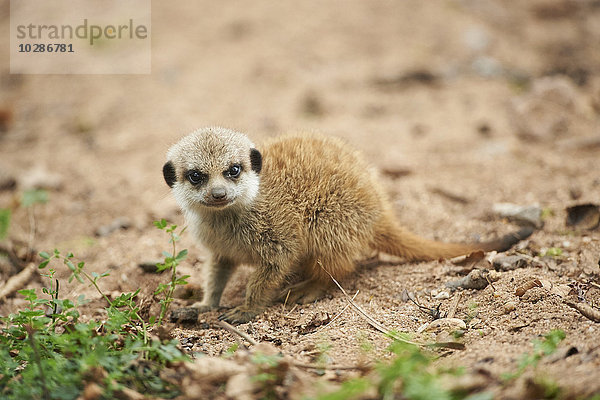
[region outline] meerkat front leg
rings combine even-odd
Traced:
[[[232,260],[224,257],[214,255],[209,263],[208,263],[203,266],[204,287],[203,300],[192,305],[192,307],[198,309],[200,313],[203,313],[218,308],[223,291],[236,266]]]
[[[224,289],[236,266],[233,261],[225,257],[213,256],[211,260],[203,266],[204,286],[203,301],[194,303],[191,307],[183,307],[172,311],[171,316],[171,320],[189,320],[197,317],[200,313],[204,313],[210,311],[219,307],[220,300]]]
[[[246,289],[246,296],[244,304],[227,311],[218,318],[234,324],[246,323],[252,319],[262,311],[272,302],[273,298],[283,282],[285,278],[287,269],[283,268],[275,264],[265,264],[258,267],[252,275]]]

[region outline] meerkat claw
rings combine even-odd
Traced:
[[[242,307],[236,307],[224,313],[218,317],[219,320],[228,322],[232,324],[240,324],[248,322],[254,318],[258,314],[248,310]]]

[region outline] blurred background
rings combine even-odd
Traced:
[[[599,198],[597,135],[600,106],[600,2],[593,0],[539,0],[523,2],[496,0],[315,1],[283,2],[261,0],[250,3],[242,1],[152,2],[152,74],[143,75],[9,75],[9,40],[0,41],[0,172],[1,176],[0,207],[13,210],[9,237],[25,242],[32,238],[31,214],[22,205],[22,194],[33,187],[46,190],[48,202],[35,208],[35,249],[69,247],[97,268],[133,267],[140,259],[158,257],[164,238],[152,228],[151,222],[159,217],[183,223],[161,174],[167,148],[183,135],[201,126],[220,125],[246,132],[256,141],[286,132],[311,131],[342,137],[363,151],[380,170],[402,221],[413,230],[434,238],[472,239],[471,232],[494,232],[505,228],[489,225],[486,212],[494,202],[538,203],[561,209],[574,198],[583,201]],[[0,10],[0,37],[9,38],[9,1],[2,0]],[[444,193],[456,194],[467,202],[449,201]]]

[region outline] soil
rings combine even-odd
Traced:
[[[483,240],[517,230],[516,223],[493,212],[497,202],[540,207],[544,226],[510,252],[528,256],[525,267],[499,272],[498,280],[483,289],[449,290],[444,284],[465,274],[465,267],[446,260],[415,264],[381,257],[341,283],[368,314],[388,328],[431,341],[447,341],[448,330],[416,332],[433,319],[401,294],[412,292],[422,305],[447,312],[460,294],[455,316],[468,323],[461,340],[466,349],[438,351],[437,365],[458,366],[487,377],[487,388],[500,398],[536,397],[527,378],[510,385],[499,384],[500,373],[515,371],[521,355],[532,351],[532,341],[557,328],[567,333],[556,355],[544,359],[537,371],[563,386],[565,397],[600,394],[600,325],[564,303],[568,296],[598,309],[600,302],[600,229],[566,225],[568,206],[600,202],[600,8],[597,1],[540,0],[516,3],[501,0],[275,2],[260,0],[249,5],[244,2],[153,2],[151,75],[9,75],[9,40],[0,42],[0,175],[13,177],[17,186],[6,184],[0,192],[0,207],[13,210],[7,242],[23,249],[72,251],[89,271],[111,272],[100,284],[107,294],[143,289],[140,298],[151,299],[152,289],[167,277],[142,271],[139,263],[160,261],[162,250],[169,250],[168,238],[151,224],[162,217],[181,226],[185,223],[160,173],[168,146],[198,126],[220,125],[244,131],[256,142],[289,131],[311,131],[341,137],[362,151],[380,171],[402,224],[422,236],[445,241]],[[326,347],[330,364],[350,366],[387,356],[388,338],[370,326],[336,289],[327,298],[305,306],[275,304],[253,321],[238,327],[257,341],[268,341],[284,354],[300,362],[311,362]],[[173,337],[185,340],[187,350],[218,356],[239,339],[215,325],[219,311],[201,315],[198,324],[171,326]],[[200,266],[209,254],[186,234],[178,244],[190,252],[179,273],[191,275],[190,285],[201,286]],[[64,283],[61,296],[75,298],[82,293],[93,301],[81,309],[87,318],[104,318],[103,301],[89,286]],[[251,266],[237,270],[222,299],[224,308],[241,303]],[[26,208],[18,205],[20,197],[29,187],[46,187],[49,202]],[[0,304],[0,316],[24,306],[24,299],[14,295]],[[0,8],[0,35],[9,37],[8,0]],[[518,297],[514,290],[536,278],[542,283]],[[3,261],[0,282],[17,272]],[[97,230],[118,220],[115,230],[97,235]],[[36,278],[26,286],[39,288],[47,282]],[[486,259],[474,267],[492,269]],[[194,301],[177,299],[174,308]],[[326,375],[317,379],[339,379]]]

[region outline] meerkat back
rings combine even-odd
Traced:
[[[385,213],[388,207],[385,195],[375,179],[375,172],[358,152],[339,139],[310,134],[298,134],[278,138],[265,143],[263,154],[263,174],[261,184],[261,193],[266,199],[275,220],[285,222],[292,214],[300,221],[298,234],[303,248],[304,272],[312,278],[329,280],[322,267],[338,278],[352,271],[356,260],[370,251],[375,225]]]

